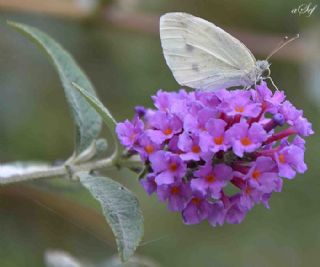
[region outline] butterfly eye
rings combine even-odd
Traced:
[[[266,69],[262,70],[262,78],[266,78],[270,77],[271,73],[271,71],[269,67]]]
[[[265,70],[269,69],[270,65],[268,61],[264,60],[259,60],[256,62],[256,66],[262,71],[266,71]]]
[[[260,75],[262,79],[269,77],[271,73],[270,68],[270,63],[269,65],[268,61],[264,60],[260,60],[256,62],[256,66],[260,73],[259,72],[259,77]]]

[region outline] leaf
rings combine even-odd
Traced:
[[[115,144],[115,157],[118,158],[120,154],[120,150],[118,149],[122,146],[119,145],[119,141],[115,133],[115,130],[117,122],[116,121],[113,117],[109,111],[101,102],[101,101],[91,94],[85,90],[80,86],[76,83],[72,83],[75,89],[77,89],[83,96],[88,102],[100,115],[105,123],[111,131]]]
[[[72,82],[75,82],[81,86],[85,91],[90,93],[90,95],[96,95],[94,88],[90,81],[69,53],[59,44],[49,36],[36,28],[23,24],[12,22],[8,22],[9,25],[21,32],[43,49],[52,61],[58,73],[64,89],[66,97],[72,113],[76,128],[76,143],[75,148],[76,154],[78,154],[87,148],[98,136],[101,130],[102,124],[101,118],[99,116],[96,112],[78,92],[73,89]]]
[[[106,139],[101,138],[99,139],[94,141],[87,149],[80,153],[77,157],[71,159],[73,164],[77,164],[89,161],[89,160],[96,159],[103,157],[103,156],[107,150],[108,146]]]
[[[96,154],[94,158],[95,159],[102,158],[105,154],[108,148],[108,143],[106,139],[101,138],[97,140],[95,144],[96,144]]]
[[[79,91],[88,102],[100,115],[105,123],[114,134],[114,132],[115,128],[117,123],[107,108],[94,96],[88,92],[78,84],[76,82],[72,82],[73,86]]]
[[[153,260],[147,257],[139,255],[139,256],[136,255],[132,257],[125,263],[122,263],[118,257],[116,256],[113,257],[97,265],[96,267],[160,267],[160,265]]]
[[[143,218],[137,198],[129,190],[125,188],[119,183],[109,178],[93,176],[83,172],[77,174],[79,177],[81,182],[100,203],[102,208],[103,213],[115,236],[118,249],[122,261],[127,261],[133,254],[142,238],[143,232]]]

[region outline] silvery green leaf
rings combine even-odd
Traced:
[[[73,157],[67,161],[68,163],[70,162],[74,164],[77,164],[86,162],[90,160],[95,156],[97,152],[96,145],[96,140],[94,140],[88,148],[83,151],[77,156]]]
[[[111,114],[107,108],[92,94],[84,89],[81,85],[76,82],[72,82],[73,86],[79,91],[88,102],[101,116],[106,125],[107,125],[112,132],[113,134],[117,122],[116,121]]]
[[[103,213],[113,232],[114,233],[119,253],[122,261],[127,261],[133,254],[140,242],[143,234],[143,218],[137,198],[127,189],[117,182],[107,177],[98,177],[90,175],[84,172],[76,174],[79,176],[81,182],[100,203],[102,208]]]
[[[104,155],[108,147],[107,145],[107,141],[105,139],[101,138],[102,139],[94,140],[92,143],[88,148],[83,151],[78,155],[74,155],[66,162],[69,164],[77,164],[86,162],[93,159],[97,159]]]
[[[81,86],[83,90],[95,96],[95,91],[93,86],[90,81],[69,53],[59,44],[49,36],[36,28],[23,24],[11,22],[8,22],[9,25],[21,32],[43,49],[52,61],[58,73],[64,89],[66,97],[72,113],[76,128],[76,145],[75,150],[77,155],[78,154],[87,148],[98,136],[100,132],[102,124],[101,118],[96,112],[78,92],[72,87],[72,82],[75,82]]]
[[[84,267],[78,260],[68,253],[63,251],[55,250],[50,250],[46,251],[44,258],[46,266],[49,267]]]
[[[106,139],[101,138],[97,140],[96,141],[96,154],[94,158],[100,158],[104,155],[108,148],[108,144]]]
[[[142,256],[138,255],[140,256],[134,256],[129,259],[128,262],[124,263],[123,264],[119,258],[115,256],[102,263],[99,264],[95,267],[159,267],[161,266],[152,260],[146,257]]]

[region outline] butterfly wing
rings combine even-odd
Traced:
[[[180,85],[188,86],[192,88],[206,90],[213,90],[235,86],[247,86],[252,81],[248,80],[248,75],[255,70],[256,60],[248,48],[238,40],[220,28],[205,20],[185,13],[167,13],[160,18],[160,35],[163,51],[167,64],[171,70],[175,78]]]

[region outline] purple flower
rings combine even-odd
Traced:
[[[225,221],[231,224],[238,224],[242,222],[247,212],[247,210],[242,209],[240,205],[240,195],[238,194],[229,198],[227,197],[224,198],[224,202],[222,201],[218,201],[214,203],[211,207],[211,209],[208,218],[209,223],[213,226],[222,225]]]
[[[267,86],[267,82],[262,82],[249,90],[244,90],[192,91],[164,92],[160,90],[152,97],[156,109],[148,109],[138,106],[131,122],[127,120],[117,125],[116,131],[121,142],[128,150],[123,154],[129,157],[133,154],[139,154],[145,165],[146,176],[139,181],[149,195],[156,192],[159,200],[167,203],[169,210],[180,212],[186,224],[195,224],[207,219],[212,226],[240,223],[248,212],[257,204],[262,204],[269,209],[268,202],[273,192],[281,192],[284,178],[292,179],[297,173],[303,173],[307,169],[304,159],[305,141],[303,137],[313,134],[312,125],[303,115],[303,111],[296,108],[288,101],[282,91],[272,92]],[[236,188],[236,192],[229,191],[229,186]]]
[[[190,107],[188,105],[188,101],[185,99],[177,99],[172,103],[171,110],[171,114],[177,117],[182,121],[184,120],[184,118],[189,112]]]
[[[147,134],[153,142],[158,144],[162,144],[165,140],[170,139],[176,134],[182,131],[182,124],[180,120],[180,119],[175,116],[169,115],[165,113],[161,112],[156,112],[153,116],[149,117],[149,125],[153,128],[151,129],[145,130]]]
[[[275,154],[275,158],[278,165],[279,171],[279,175],[286,178],[290,179],[294,178],[294,177],[297,171],[299,173],[303,173],[307,170],[307,166],[304,162],[304,150],[300,147],[295,145],[291,145],[283,148],[278,152]]]
[[[157,190],[157,194],[160,200],[163,201],[168,201],[168,208],[173,211],[182,211],[184,208],[191,195],[191,190],[189,184],[187,184],[182,182],[180,183],[175,183],[168,185],[163,185],[159,186]]]
[[[208,220],[211,225],[214,226],[220,225],[220,226],[224,224],[225,217],[226,211],[224,206],[223,201],[216,201],[215,203],[210,206],[210,211],[208,216]]]
[[[203,105],[198,101],[196,101],[194,93],[189,93],[189,94],[184,90],[180,90],[177,98],[172,101],[171,108],[171,113],[176,116],[183,121],[184,121],[185,116],[188,114],[195,116],[196,116],[198,112],[202,109],[203,109]]]
[[[284,100],[285,96],[283,91],[277,91],[273,94],[271,90],[267,87],[267,83],[263,81],[262,81],[260,85],[256,85],[255,90],[251,90],[253,96],[253,100],[262,104],[262,109],[263,107],[264,111],[268,111],[273,114],[275,114],[278,110],[281,104]]]
[[[157,185],[155,181],[155,176],[152,174],[150,174],[145,177],[145,178],[140,180],[141,185],[143,186],[146,192],[150,195],[156,191],[157,189]]]
[[[295,129],[299,135],[306,136],[308,136],[314,133],[313,129],[312,131],[312,126],[311,124],[306,118],[302,117],[298,117],[294,122],[293,129]]]
[[[196,91],[195,94],[196,99],[202,103],[204,105],[202,106],[213,108],[217,107],[221,102],[218,96],[217,95],[212,93],[213,92],[200,91]]]
[[[260,124],[254,123],[249,127],[248,123],[242,120],[241,122],[233,125],[226,133],[226,138],[233,148],[234,153],[238,156],[242,157],[244,152],[252,152],[261,146],[262,142],[266,140],[267,136],[266,132]]]
[[[158,151],[150,156],[150,161],[153,171],[156,175],[155,180],[157,185],[170,184],[171,184],[177,181],[179,182],[185,174],[186,170],[186,166],[180,158],[180,157],[170,152]]]
[[[136,106],[135,108],[135,112],[136,116],[138,116],[140,118],[144,117],[146,113],[146,109],[142,106]]]
[[[285,101],[280,108],[279,111],[285,118],[287,123],[290,125],[294,125],[295,121],[300,117],[301,117],[303,113],[302,111],[295,108],[289,101]]]
[[[179,136],[175,135],[176,136],[173,136],[171,140],[169,140],[167,148],[168,148],[168,152],[169,151],[176,154],[180,155],[183,152],[179,149],[178,144],[179,140]]]
[[[248,182],[243,190],[241,195],[239,203],[242,209],[249,210],[256,204],[261,202],[262,200],[263,192],[255,188],[250,186]]]
[[[242,209],[240,205],[240,195],[235,195],[231,197],[230,197],[227,205],[226,206],[225,221],[231,224],[238,224],[242,222],[247,212],[247,210]]]
[[[201,149],[199,145],[199,138],[197,135],[193,134],[190,135],[185,132],[179,136],[179,140],[177,145],[178,147],[183,153],[180,154],[181,159],[185,161],[194,160],[198,161],[201,157]]]
[[[217,199],[220,198],[222,188],[225,187],[232,177],[232,168],[224,164],[218,164],[213,167],[210,162],[208,162],[197,171],[194,174],[196,178],[191,180],[191,189],[201,192],[204,196],[208,193],[210,197]]]
[[[209,150],[215,153],[221,150],[225,151],[230,147],[227,143],[225,137],[225,128],[227,124],[224,120],[218,119],[211,119],[207,122],[206,127],[208,131],[208,132],[201,135],[200,146],[203,151],[207,151]]]
[[[134,146],[134,148],[139,154],[142,160],[145,161],[149,158],[149,156],[153,154],[159,150],[160,149],[160,145],[153,142],[151,140],[148,135],[147,136],[144,132],[139,138],[137,142],[138,144]]]
[[[272,193],[272,191],[268,192],[270,193],[266,193],[262,190],[262,186],[261,188],[251,186],[250,182],[251,181],[247,182],[242,190],[242,192],[239,199],[239,206],[243,209],[249,211],[255,204],[262,203],[266,208],[270,208],[269,207],[268,201]],[[274,181],[277,183],[278,182],[279,184],[274,186],[276,186],[276,190],[279,190],[278,193],[281,189],[282,185],[282,181],[283,180],[279,179]]]
[[[292,142],[292,144],[297,146],[304,150],[305,150],[305,140],[299,136],[297,135]]]
[[[217,111],[208,108],[204,108],[198,112],[197,116],[196,116],[189,114],[185,116],[183,125],[184,131],[191,133],[200,134],[205,131],[207,130],[206,127],[206,123],[207,123],[209,119],[214,118],[217,116]]]
[[[282,187],[282,181],[279,177],[277,171],[277,166],[275,162],[269,157],[265,157],[261,156],[262,157],[258,157],[248,172],[244,177],[250,187],[255,189],[263,193],[270,193],[273,191],[280,192]]]
[[[206,219],[209,213],[210,209],[210,205],[206,199],[200,194],[196,192],[195,192],[188,202],[185,208],[183,209],[182,214],[183,219],[185,224],[196,224]]]
[[[132,148],[132,147],[135,143],[143,131],[144,126],[143,122],[139,118],[135,118],[133,122],[131,122],[128,120],[122,123],[118,123],[116,127],[116,132],[122,144],[128,149]]]
[[[154,101],[155,105],[158,109],[159,110],[164,112],[168,112],[170,110],[173,98],[174,98],[174,96],[173,94],[168,92],[164,92],[161,90],[159,90],[155,96],[152,96],[152,100]]]
[[[256,103],[251,100],[251,92],[249,91],[239,90],[236,90],[232,91],[228,91],[228,94],[225,95],[222,103],[220,107],[224,113],[225,112],[228,116],[232,116],[239,115],[249,117],[257,117],[259,114],[261,110],[261,105],[260,103]]]

